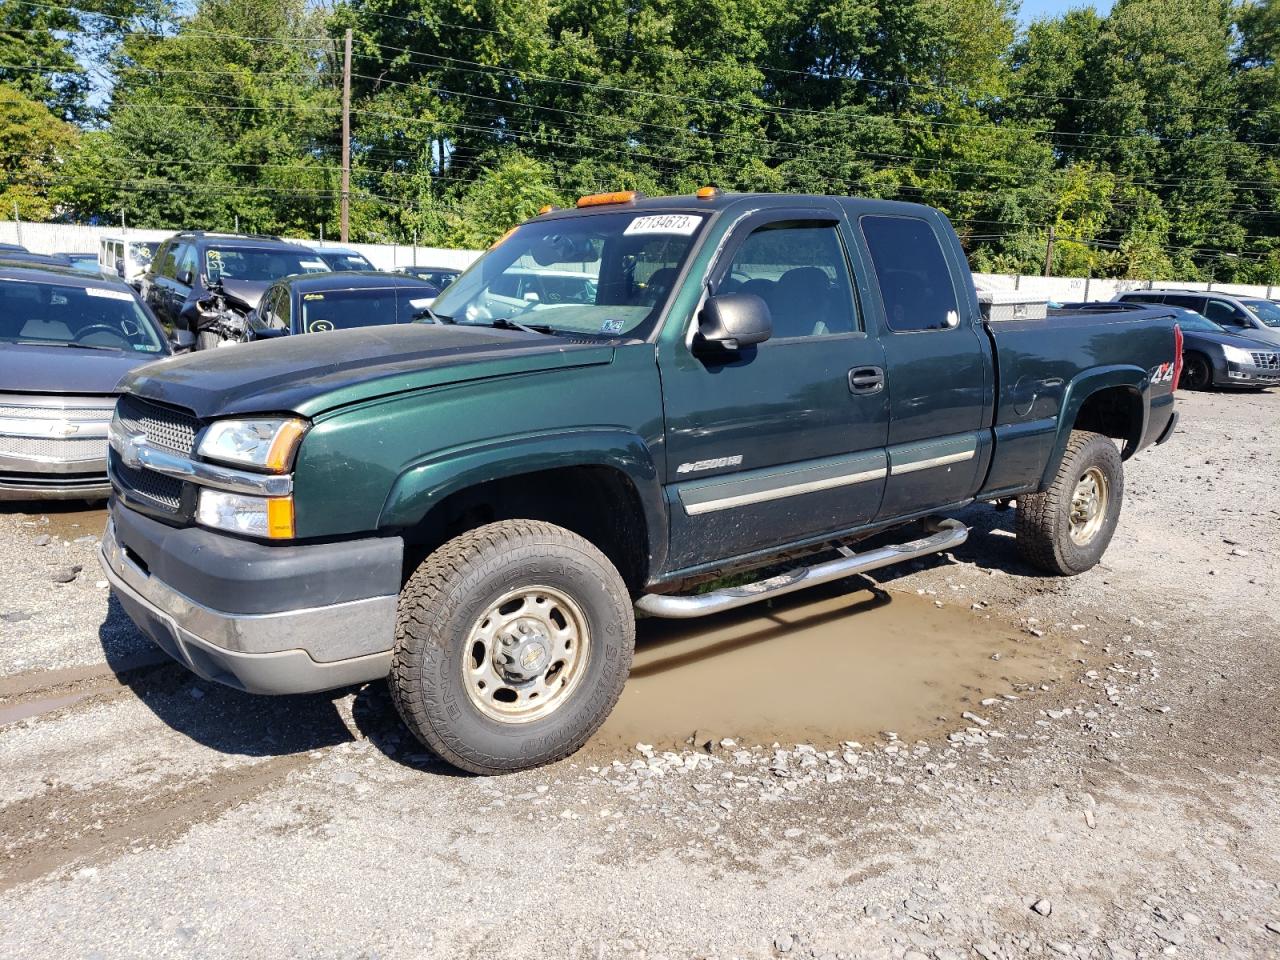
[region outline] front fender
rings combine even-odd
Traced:
[[[1065,388],[1055,440],[1042,477],[1039,489],[1043,491],[1053,482],[1081,408],[1089,397],[1101,390],[1117,387],[1129,388],[1137,393],[1141,404],[1141,426],[1135,437],[1140,438],[1146,435],[1150,406],[1148,400],[1149,376],[1147,371],[1135,365],[1124,364],[1092,368],[1081,373],[1071,380]],[[1126,455],[1134,452],[1126,448]]]
[[[433,507],[455,492],[484,483],[552,469],[575,467],[601,467],[614,469],[628,477],[637,492],[648,534],[652,569],[662,569],[667,556],[668,532],[661,484],[651,451],[640,437],[619,428],[589,428],[507,437],[437,452],[405,469],[395,480],[381,511],[379,528],[411,527],[421,521]]]

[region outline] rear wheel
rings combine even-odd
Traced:
[[[1049,573],[1068,576],[1083,573],[1097,564],[1108,546],[1118,523],[1123,497],[1123,468],[1119,452],[1111,439],[1097,433],[1073,431],[1054,480],[1046,492],[1018,497],[1016,527],[1019,552],[1026,561]]]
[[[572,532],[547,523],[519,520],[488,524],[452,540],[427,557],[406,583],[400,598],[396,646],[390,681],[396,706],[412,733],[443,759],[471,773],[492,774],[529,768],[559,760],[580,748],[611,712],[629,672],[634,644],[634,616],[627,589],[616,569],[592,544]]]
[[[1213,368],[1207,358],[1200,354],[1185,354],[1181,382],[1188,390],[1202,391],[1211,389],[1213,378]]]

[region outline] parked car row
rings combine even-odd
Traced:
[[[120,377],[137,366],[181,352],[288,335],[402,323],[428,318],[430,304],[459,272],[428,267],[419,275],[380,272],[357,250],[339,247],[312,248],[273,237],[182,231],[161,242],[104,237],[96,254],[34,254],[17,244],[0,244],[0,499],[105,497],[111,492],[107,474],[107,433]]]

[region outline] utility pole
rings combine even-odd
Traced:
[[[340,231],[341,243],[349,242],[350,143],[350,111],[352,32],[349,27],[345,32],[344,49],[342,116],[342,170],[341,193]]]
[[[1050,224],[1048,235],[1045,260],[1044,264],[1043,275],[1047,277],[1051,275],[1053,265],[1054,247],[1056,236],[1056,227]]]

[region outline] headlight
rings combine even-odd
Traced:
[[[207,459],[233,465],[246,466],[277,473],[288,471],[295,450],[306,429],[306,423],[298,419],[268,418],[262,419],[215,421],[205,432],[199,446],[198,453]]]
[[[1224,345],[1223,348],[1226,359],[1230,362],[1242,365],[1253,365],[1254,362],[1251,353],[1247,350],[1229,345]]]
[[[239,534],[267,539],[291,539],[294,535],[294,514],[292,497],[259,497],[236,494],[206,488],[200,490],[196,516],[197,522],[204,526]]]

